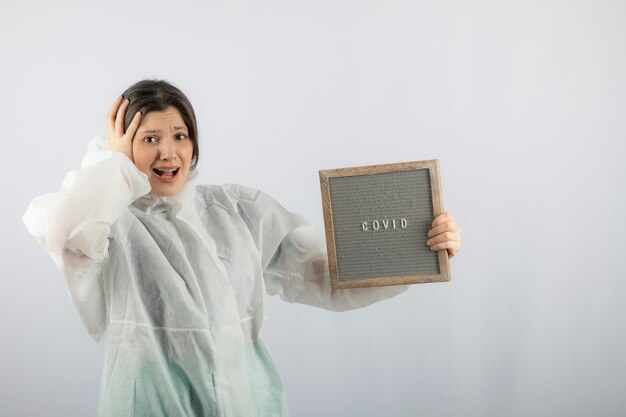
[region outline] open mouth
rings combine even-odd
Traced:
[[[180,167],[176,168],[168,169],[158,168],[154,168],[153,171],[154,172],[160,177],[164,179],[172,179],[176,176],[180,169]]]

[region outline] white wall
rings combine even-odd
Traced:
[[[104,117],[113,100],[129,85],[144,77],[164,78],[180,86],[194,103],[200,124],[203,179],[210,183],[236,182],[262,188],[288,207],[322,225],[318,169],[439,158],[446,206],[463,227],[464,250],[452,261],[452,282],[414,286],[408,293],[363,310],[336,314],[271,299],[265,338],[283,375],[293,416],[626,416],[626,308],[621,300],[626,292],[626,170],[625,166],[626,88],[626,3],[622,1],[359,1],[355,0],[175,2],[79,2],[34,0],[0,4],[0,105],[2,202],[0,209],[2,355],[0,361],[0,416],[95,416],[103,354],[82,327],[59,274],[43,249],[27,234],[20,217],[33,196],[57,190],[65,173],[78,165],[89,137],[105,133]]]

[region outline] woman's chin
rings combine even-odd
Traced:
[[[151,191],[153,195],[165,197],[172,196],[178,193],[183,187],[183,182],[176,181],[172,183],[157,183],[151,182],[152,191]]]

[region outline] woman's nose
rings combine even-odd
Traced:
[[[160,144],[159,151],[160,155],[159,155],[161,160],[172,160],[176,158],[176,155],[175,148],[172,143],[169,142],[171,141],[162,141]]]

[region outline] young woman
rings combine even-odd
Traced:
[[[282,384],[268,352],[259,336],[264,320],[264,294],[277,294],[287,301],[303,303],[338,311],[366,306],[404,291],[406,286],[331,291],[328,275],[324,235],[300,216],[286,210],[263,192],[238,185],[195,185],[199,152],[196,120],[191,104],[182,92],[166,82],[143,80],[132,86],[115,101],[108,115],[108,137],[92,139],[80,169],[68,173],[59,192],[34,198],[23,218],[28,229],[43,244],[63,273],[73,301],[90,335],[105,349],[99,416],[288,416]],[[452,216],[444,213],[434,220],[428,244],[434,250],[447,250],[452,257],[460,247],[460,231]]]

